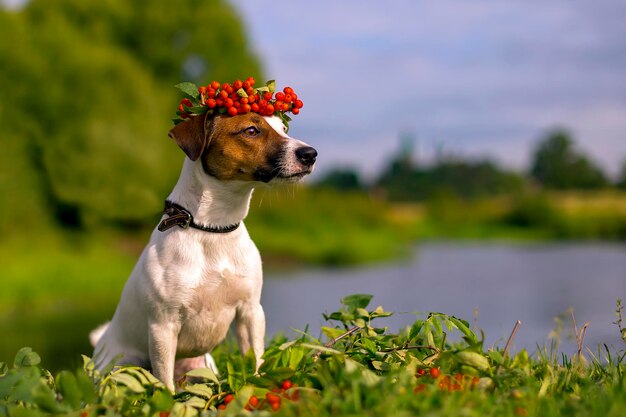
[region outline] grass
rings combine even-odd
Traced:
[[[612,190],[587,192],[580,191],[567,193],[551,192],[531,192],[519,195],[465,201],[451,195],[442,195],[424,204],[416,204],[412,206],[415,235],[418,238],[450,238],[536,240],[626,240],[626,193]],[[404,212],[411,210],[407,207],[403,207]]]
[[[623,347],[603,347],[595,353],[581,349],[581,354],[571,357],[559,356],[555,350],[545,349],[531,356],[524,349],[513,356],[503,347],[485,349],[478,333],[470,328],[467,321],[440,313],[429,313],[396,335],[376,326],[376,319],[391,314],[381,307],[367,309],[371,296],[357,294],[343,298],[341,309],[325,316],[328,324],[320,329],[319,336],[305,329],[300,337],[291,341],[277,335],[268,345],[260,371],[256,374],[253,355],[241,356],[231,341],[213,351],[221,376],[205,369],[193,371],[177,383],[178,391],[174,395],[144,369],[131,367],[111,368],[98,372],[87,357],[82,358],[84,365],[60,371],[55,375],[39,368],[40,356],[28,349],[19,350],[13,365],[0,365],[0,416],[74,415],[83,417],[103,415],[114,416],[157,416],[161,417],[258,415],[295,416],[407,416],[412,415],[461,416],[586,416],[621,417],[626,406],[626,352]],[[618,303],[618,329],[626,339],[621,320],[621,304]],[[580,337],[578,343],[582,348],[584,341]]]
[[[413,240],[414,236],[405,219],[399,219],[394,216],[391,205],[374,199],[362,193],[341,193],[325,190],[315,190],[304,188],[297,188],[291,193],[287,190],[259,190],[252,201],[250,214],[245,223],[265,258],[287,259],[306,264],[320,264],[333,266],[365,263],[391,259],[407,253],[407,244]]]
[[[96,325],[109,319],[118,300],[122,287],[136,260],[134,256],[115,247],[115,240],[102,236],[96,240],[93,236],[60,234],[50,230],[42,230],[35,241],[18,237],[3,241],[0,245],[4,275],[0,295],[0,332],[3,336],[3,342],[0,346],[1,358],[14,353],[16,348],[26,345],[32,346],[47,359],[46,365],[54,369],[71,365],[70,361],[75,361],[79,353],[89,352],[87,333]]]

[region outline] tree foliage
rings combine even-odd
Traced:
[[[18,11],[0,10],[0,135],[2,142],[0,186],[11,198],[3,202],[5,211],[18,212],[34,219],[50,216],[67,225],[84,226],[106,221],[133,223],[144,221],[159,211],[163,199],[179,174],[181,155],[167,137],[178,99],[173,85],[183,80],[204,80],[240,77],[259,74],[259,62],[249,50],[241,23],[231,7],[223,1],[203,2],[198,0],[179,3],[157,0],[142,2],[79,0],[61,0],[53,2],[34,0]],[[0,222],[0,231],[7,230],[15,224],[5,216]]]
[[[341,191],[358,191],[363,189],[363,185],[359,174],[355,169],[347,168],[338,168],[328,171],[315,185],[322,188],[329,188]]]
[[[561,130],[556,130],[549,133],[538,145],[534,153],[530,172],[531,176],[546,188],[559,189],[595,189],[607,186],[608,182],[600,168],[595,166],[586,156],[574,148],[574,144],[568,132]]]
[[[393,200],[406,201],[424,200],[443,193],[451,194],[463,198],[473,198],[514,193],[520,190],[524,184],[523,178],[518,174],[501,169],[491,161],[485,160],[474,161],[449,158],[442,159],[430,166],[419,166],[408,162],[406,158],[400,157],[391,161],[387,168],[381,175],[375,185],[385,190],[388,197]]]

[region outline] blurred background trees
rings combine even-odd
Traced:
[[[17,11],[0,10],[0,136],[2,141],[0,186],[8,197],[3,203],[4,213],[18,213],[29,218],[29,224],[34,225],[35,219],[52,220],[66,227],[91,227],[104,222],[129,226],[138,225],[158,212],[180,169],[181,156],[166,136],[178,99],[173,85],[183,80],[231,79],[235,77],[260,76],[260,64],[248,46],[243,27],[230,5],[223,1],[202,2],[198,0],[178,3],[161,0],[149,0],[144,2],[72,0],[47,1],[33,0]],[[13,215],[0,218],[0,233],[16,226]]]
[[[532,164],[530,171],[531,176],[546,188],[563,190],[570,189],[598,189],[610,185],[605,174],[581,152],[575,149],[573,141],[568,132],[564,130],[555,130],[548,133],[544,139],[540,142],[534,152]]]

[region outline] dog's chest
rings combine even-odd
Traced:
[[[178,355],[183,356],[195,356],[211,350],[224,339],[232,322],[236,315],[237,309],[249,301],[253,294],[253,283],[250,277],[239,275],[228,270],[210,273],[201,283],[189,292],[189,296],[182,309],[182,324],[178,342]]]

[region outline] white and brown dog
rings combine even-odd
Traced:
[[[252,348],[259,367],[264,350],[265,318],[260,302],[262,282],[261,258],[242,221],[247,215],[253,190],[258,183],[293,182],[312,172],[317,154],[315,149],[300,141],[289,137],[280,118],[249,113],[236,116],[196,116],[174,127],[168,134],[186,154],[180,178],[167,200],[165,214],[139,259],[127,282],[112,321],[91,332],[91,340],[95,347],[94,358],[99,369],[120,357],[117,363],[138,365],[152,370],[153,374],[173,390],[175,375],[199,367],[215,367],[209,352],[225,338],[232,321],[236,319],[236,335],[242,354]]]

